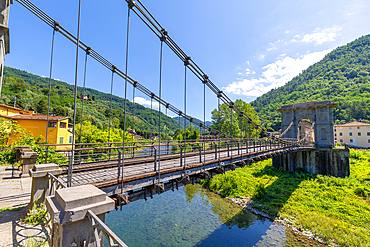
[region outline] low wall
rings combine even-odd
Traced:
[[[282,168],[287,171],[294,172],[298,168],[302,168],[306,170],[312,174],[316,174],[329,175],[339,177],[345,177],[350,175],[349,162],[349,149],[329,149],[322,148],[308,151],[299,151],[283,154],[273,157],[273,167],[278,168],[276,169]]]

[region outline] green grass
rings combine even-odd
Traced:
[[[251,196],[254,202],[252,206],[271,215],[292,220],[295,225],[303,229],[308,229],[320,236],[326,241],[341,246],[370,246],[370,152],[350,150],[350,167],[351,175],[346,178],[319,175],[315,176],[301,170],[291,173],[273,168],[271,159],[215,176],[208,180],[203,181],[203,185],[214,191],[218,191],[224,196],[232,197],[243,196]]]
[[[25,206],[20,206],[22,207],[11,208],[13,207],[8,207],[0,208],[0,212],[5,211],[9,211],[13,212],[14,211],[18,211],[22,210]]]

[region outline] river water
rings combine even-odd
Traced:
[[[190,184],[173,191],[169,191],[159,195],[155,195],[152,199],[136,201],[122,207],[122,211],[112,211],[106,215],[106,224],[130,247],[179,246],[183,247],[192,246],[259,246],[321,246],[316,243],[295,235],[288,229],[265,218],[258,216],[203,188],[199,185]]]

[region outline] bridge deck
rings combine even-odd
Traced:
[[[199,151],[186,153],[186,158],[180,158],[180,154],[161,155],[161,161],[154,162],[152,157],[132,159],[125,161],[125,165],[123,168],[119,166],[118,160],[101,163],[80,165],[75,167],[72,178],[72,186],[87,184],[92,184],[104,190],[110,195],[130,191],[148,186],[164,183],[176,179],[183,179],[188,176],[195,175],[202,176],[207,171],[212,173],[220,169],[223,170],[231,165],[236,163],[243,164],[247,161],[251,162],[276,155],[282,152],[302,150],[303,149],[312,149],[312,147],[280,147],[260,146],[257,149],[245,146],[228,151],[222,148],[217,154],[217,160],[215,157],[215,150],[209,150],[202,154],[200,159]],[[62,181],[67,182],[67,175],[65,174],[60,176]],[[123,174],[119,177],[119,168],[121,173],[123,169]],[[93,167],[96,165],[99,169]],[[123,189],[120,188],[123,183]]]

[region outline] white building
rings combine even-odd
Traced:
[[[370,124],[355,121],[355,122],[348,123],[334,126],[334,134],[335,142],[339,142],[342,144],[347,144],[350,146],[352,146],[364,148],[370,148]]]

